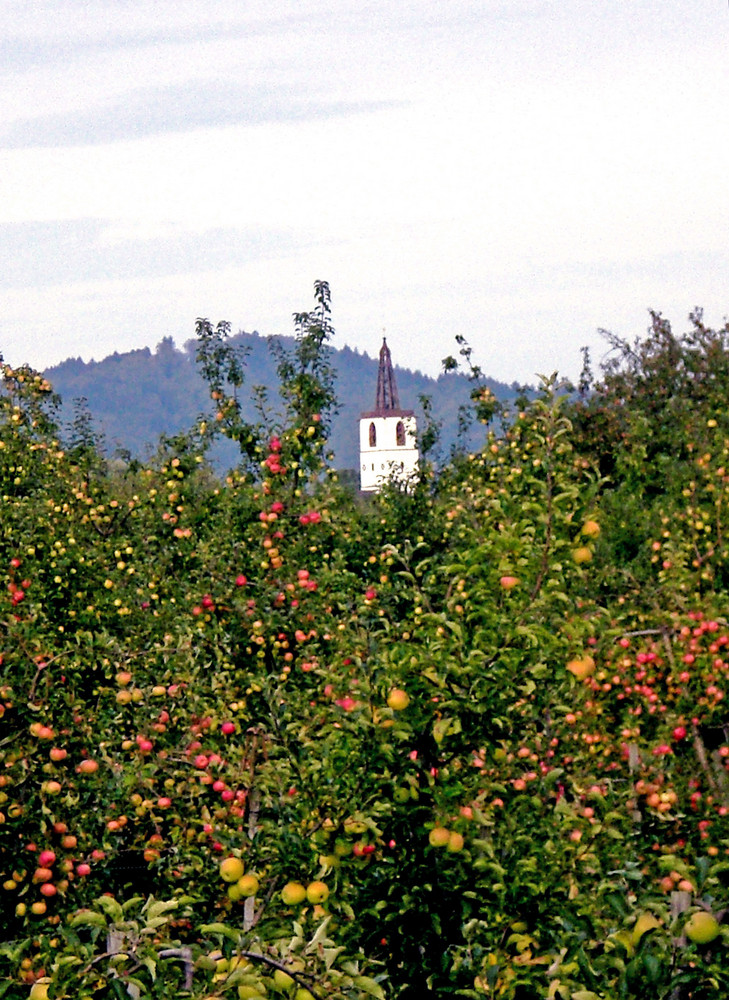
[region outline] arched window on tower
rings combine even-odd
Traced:
[[[396,428],[396,442],[398,447],[404,447],[406,442],[404,425],[402,421],[398,421]]]
[[[369,428],[369,447],[376,447],[377,436],[376,432],[376,428],[374,422],[371,422]]]

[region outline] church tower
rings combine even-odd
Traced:
[[[378,491],[386,480],[392,476],[408,478],[416,474],[419,455],[416,440],[416,419],[413,411],[400,408],[390,351],[384,338],[380,352],[375,410],[360,414],[360,490],[367,492]]]

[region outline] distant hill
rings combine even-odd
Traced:
[[[100,361],[83,362],[80,358],[70,358],[44,372],[62,398],[61,422],[68,427],[74,415],[74,400],[85,399],[97,430],[104,435],[107,454],[121,449],[141,458],[156,446],[161,434],[169,435],[189,430],[200,414],[212,411],[207,389],[197,370],[195,360],[196,340],[190,340],[179,350],[168,336],[153,351],[147,348],[111,355]],[[358,421],[361,412],[374,408],[378,360],[356,350],[331,348],[340,408],[334,420],[330,442],[338,469],[358,469]],[[433,417],[442,424],[440,449],[445,457],[458,437],[458,408],[468,401],[471,386],[466,377],[457,373],[443,374],[436,379],[396,366],[395,370],[401,406],[415,410],[422,431],[424,414],[418,398],[423,394],[431,398]],[[275,364],[266,338],[258,334],[241,332],[230,338],[230,343],[244,347],[248,352],[243,408],[246,419],[258,420],[251,396],[253,386],[266,386],[274,409],[278,400]],[[487,378],[485,382],[499,399],[513,398],[515,388]],[[216,464],[230,466],[237,462],[237,452],[232,444],[216,454]],[[293,338],[276,338],[286,347],[293,347]],[[397,356],[397,344],[392,344],[393,353]]]

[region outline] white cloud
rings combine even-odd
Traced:
[[[454,329],[484,341],[488,369],[509,381],[576,364],[577,348],[601,325],[639,333],[649,307],[678,309],[677,322],[698,302],[721,316],[726,293],[729,153],[729,70],[725,58],[729,13],[701,0],[675,20],[664,4],[594,2],[416,2],[400,7],[382,2],[166,3],[77,4],[67,1],[14,9],[6,34],[17,53],[2,81],[0,115],[15,148],[0,150],[0,225],[42,223],[82,242],[77,280],[60,279],[58,241],[38,245],[34,264],[12,268],[13,287],[0,294],[6,354],[36,345],[38,359],[158,342],[162,335],[187,336],[199,311],[263,332],[286,332],[290,313],[307,305],[314,278],[330,279],[345,341],[376,351],[383,324],[417,347],[418,365],[436,371]],[[245,249],[216,264],[201,248],[222,234]]]

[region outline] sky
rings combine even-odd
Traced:
[[[506,382],[535,382],[538,374],[578,377],[586,345],[596,366],[607,350],[600,328],[631,340],[646,333],[651,308],[665,315],[680,333],[694,307],[703,307],[707,324],[722,326],[729,309],[729,8],[725,0],[317,0],[0,0],[0,351],[7,362],[45,368],[69,357],[95,358],[156,344],[170,335],[179,346],[192,337],[197,316],[267,335],[293,333],[292,314],[312,308],[314,281],[330,282],[336,345],[377,354],[384,331],[395,363],[435,376],[462,334],[485,373]]]

